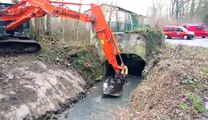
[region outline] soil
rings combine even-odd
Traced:
[[[176,46],[166,45],[166,47],[158,54],[153,59],[149,59],[148,63],[148,67],[146,69],[146,77],[136,90],[132,93],[131,98],[131,107],[127,108],[121,108],[118,110],[116,110],[112,113],[113,119],[125,120],[129,119],[134,120],[159,120],[163,119],[168,120],[177,119],[175,120],[181,119],[188,120],[193,119],[197,119],[204,120],[208,119],[208,111],[206,106],[208,99],[208,49],[204,48],[194,47],[180,46],[182,45]]]
[[[58,65],[47,63],[34,59],[34,55],[22,55],[20,56],[13,56],[7,57],[9,56],[0,57],[0,65],[1,63],[0,70],[0,115],[1,119],[16,119],[33,118],[37,118],[41,115],[45,114],[48,111],[56,111],[61,108],[61,104],[67,102],[67,99],[73,98],[85,91],[84,86],[86,85],[86,81],[81,77],[79,73],[78,73],[69,66],[62,65]]]

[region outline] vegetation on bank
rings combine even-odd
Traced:
[[[168,44],[164,44],[164,36],[160,30],[154,29],[145,29],[132,32],[140,33],[144,38],[146,47],[147,61],[148,65],[145,70],[145,78],[141,84],[138,87],[131,95],[131,102],[129,107],[121,108],[113,112],[113,119],[121,119],[126,120],[139,119],[143,120],[148,119],[162,120],[161,119],[169,120],[176,119],[206,119],[207,117],[208,110],[206,105],[208,101],[208,62],[207,64],[208,59],[207,55],[208,49],[204,48],[183,46],[175,46]]]
[[[67,69],[68,68],[74,69],[81,74],[83,78],[90,83],[97,79],[100,79],[104,74],[104,68],[102,63],[101,65],[101,62],[97,53],[97,50],[95,46],[89,42],[88,41],[84,42],[79,42],[65,41],[61,39],[59,39],[59,36],[55,34],[49,33],[45,33],[40,36],[39,41],[42,47],[42,49],[38,54],[34,55],[34,59],[37,59],[45,62],[52,65],[54,64],[62,66],[62,67]]]
[[[204,48],[194,47],[180,46],[174,46],[167,44],[163,48],[159,54],[149,61],[148,68],[148,72],[144,80],[132,94],[131,97],[131,104],[129,108],[124,110],[118,110],[119,114],[116,114],[116,119],[142,119],[153,119],[157,120],[164,119],[168,120],[175,119],[206,119],[208,111],[205,104],[207,104],[208,98],[208,77],[207,73],[208,69],[207,67],[208,65],[207,61],[208,61],[207,53],[208,49]]]
[[[164,42],[164,35],[161,31],[160,29],[152,28],[145,28],[143,29],[131,31],[134,33],[137,33],[143,36],[144,37],[145,45],[145,49],[146,57],[151,57],[153,55],[158,53],[158,51],[159,53],[162,46],[163,48]]]

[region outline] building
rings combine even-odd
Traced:
[[[147,26],[147,17],[142,15],[140,15],[131,11],[124,9],[118,6],[115,6],[106,4],[102,4],[100,5],[104,13],[106,20],[110,26],[114,33],[115,32],[122,32],[131,31],[142,27]],[[89,10],[88,10],[84,12],[86,13],[91,11]]]

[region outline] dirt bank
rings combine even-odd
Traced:
[[[20,120],[26,118],[33,119],[43,115],[40,119],[50,117],[51,114],[44,114],[48,111],[61,111],[67,107],[70,107],[70,103],[77,102],[77,98],[79,99],[83,94],[86,90],[87,85],[99,77],[101,77],[102,69],[100,69],[100,60],[97,56],[96,48],[89,43],[75,42],[61,40],[58,36],[51,34],[44,34],[40,37],[39,42],[41,43],[42,49],[41,51],[35,54],[1,56],[0,59],[0,116],[3,120],[8,119],[16,119]]]
[[[206,104],[208,100],[208,49],[206,49],[195,47],[191,47],[179,46],[175,47],[168,45],[162,51],[156,58],[149,61],[149,67],[147,70],[148,72],[146,78],[138,87],[132,94],[131,101],[131,107],[127,108],[122,108],[117,110],[113,113],[114,119],[127,120],[127,119],[136,120],[147,120],[152,119],[156,120],[165,119],[169,120],[176,119],[183,119],[187,120],[194,119],[198,119],[203,120],[208,119]]]
[[[15,57],[1,57],[0,60],[0,91],[0,114],[3,119],[22,119],[26,117],[29,118],[33,117],[37,117],[43,114],[47,111],[55,111],[60,109],[60,103],[64,103],[66,99],[72,98],[81,92],[84,92],[84,86],[86,85],[86,81],[75,71],[71,69],[64,68],[57,65],[50,66],[43,62],[35,60],[31,60],[31,56],[17,56]]]

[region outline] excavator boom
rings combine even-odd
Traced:
[[[0,20],[5,21],[13,21],[9,23],[11,24],[7,24],[6,27],[7,30],[11,30],[30,20],[31,18],[35,18],[45,16],[46,14],[50,14],[52,16],[64,18],[66,18],[78,20],[85,22],[91,22],[96,33],[102,45],[103,49],[103,50],[108,61],[113,67],[115,71],[116,75],[116,76],[111,79],[107,80],[104,85],[104,93],[111,95],[116,95],[116,96],[120,95],[116,89],[119,89],[119,91],[122,91],[123,83],[124,83],[126,74],[127,68],[124,64],[122,59],[120,55],[120,51],[117,44],[112,31],[110,27],[108,25],[103,14],[102,10],[99,5],[93,4],[88,4],[91,8],[91,14],[86,14],[71,10],[62,6],[71,5],[81,6],[83,4],[77,3],[63,2],[44,0],[21,0],[20,2],[11,7],[0,10]],[[121,62],[122,60],[121,65],[119,65],[116,58],[116,54],[120,56]],[[111,87],[116,85],[116,88]],[[110,87],[112,89],[109,89],[109,85]],[[106,89],[107,92],[105,92]]]

